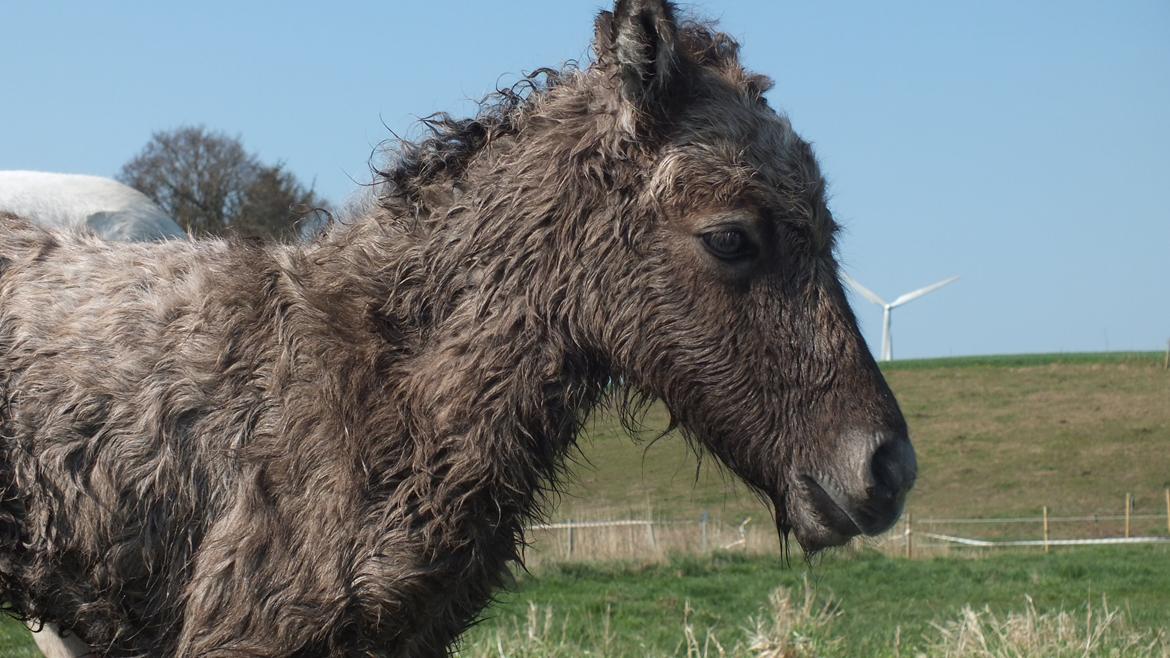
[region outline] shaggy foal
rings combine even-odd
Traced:
[[[403,147],[367,213],[304,246],[211,240],[112,245],[86,235],[48,232],[12,217],[0,220],[0,596],[13,614],[59,624],[109,656],[444,656],[506,578],[527,521],[539,514],[587,413],[605,397],[607,381],[621,382],[623,399],[659,398],[684,432],[774,504],[779,529],[812,551],[891,526],[915,477],[914,456],[899,409],[859,335],[838,279],[824,185],[811,150],[763,100],[768,82],[740,67],[735,42],[701,24],[677,22],[669,2],[623,0],[596,21],[595,63],[585,69],[541,70],[523,90],[504,91],[471,120],[433,119],[430,139]]]

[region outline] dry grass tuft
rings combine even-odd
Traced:
[[[1030,596],[1023,611],[1010,613],[1001,617],[988,610],[978,611],[965,607],[957,619],[934,625],[937,635],[927,646],[926,656],[933,658],[1082,658],[1108,657],[1143,658],[1170,658],[1170,644],[1164,631],[1137,631],[1128,626],[1120,609],[1110,607],[1104,600],[1099,608],[1087,604],[1081,613],[1066,612],[1038,613]]]
[[[801,589],[800,601],[796,601],[791,590],[784,588],[776,589],[770,597],[770,614],[755,620],[743,655],[753,658],[812,658],[835,653],[841,643],[840,639],[833,638],[829,632],[832,623],[840,614],[839,606],[831,600],[820,601],[806,578]]]
[[[612,614],[608,606],[605,615],[597,626],[597,635],[592,637],[569,637],[567,620],[565,616],[558,620],[551,606],[539,606],[530,602],[524,622],[516,624],[503,626],[481,635],[461,648],[456,655],[462,658],[575,658],[583,656],[597,656],[601,657],[614,655],[611,626]]]
[[[830,637],[827,630],[839,613],[836,604],[821,602],[806,581],[798,595],[787,588],[779,588],[771,595],[769,613],[757,619],[750,619],[745,638],[727,648],[712,629],[696,629],[694,622],[694,610],[688,601],[685,606],[678,651],[668,655],[689,658],[816,658],[830,654],[841,642]],[[462,658],[562,658],[586,656],[608,657],[634,655],[667,658],[660,654],[648,654],[640,647],[618,646],[611,629],[612,611],[608,608],[593,638],[568,637],[566,617],[559,620],[552,608],[531,604],[523,622],[478,634],[457,653]]]
[[[693,607],[686,603],[678,650],[668,654],[649,652],[635,641],[617,639],[612,627],[613,612],[609,607],[588,636],[569,636],[567,618],[557,616],[551,607],[530,605],[524,622],[474,634],[457,655],[464,658],[564,658],[590,656],[613,658],[629,656],[703,658],[842,658],[853,655],[844,638],[834,636],[832,626],[842,613],[835,602],[819,597],[807,581],[796,591],[783,587],[772,593],[766,614],[750,620],[733,641],[720,640],[713,629],[695,628]],[[1004,615],[964,608],[956,618],[933,623],[933,631],[913,642],[899,635],[881,656],[924,658],[1170,658],[1170,642],[1165,631],[1142,631],[1129,627],[1121,610],[1103,601],[1100,606],[1086,605],[1082,610],[1039,613],[1029,596],[1023,610]]]

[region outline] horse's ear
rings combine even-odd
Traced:
[[[602,11],[596,20],[594,49],[599,63],[615,70],[623,98],[640,110],[651,112],[665,100],[678,75],[678,60],[676,51],[677,29],[672,3],[662,0],[617,0],[613,13]]]

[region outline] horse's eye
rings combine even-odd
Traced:
[[[706,248],[714,255],[724,260],[734,261],[751,257],[755,251],[754,246],[745,233],[738,229],[722,228],[705,233],[701,237]]]

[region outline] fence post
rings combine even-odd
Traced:
[[[1049,520],[1048,507],[1043,505],[1043,532],[1044,552],[1049,554],[1050,550],[1049,540],[1050,536],[1049,529]]]
[[[648,538],[650,543],[651,550],[656,550],[657,548],[656,536],[654,528],[654,521],[652,518],[647,521]]]
[[[913,541],[912,518],[912,514],[907,511],[905,522],[905,557],[908,559],[912,559],[913,555]]]
[[[1169,534],[1170,532],[1170,487],[1165,490],[1166,505],[1167,517],[1167,528]]]
[[[1166,354],[1164,360],[1164,369],[1170,369],[1170,339],[1167,342],[1167,347]]]
[[[701,533],[701,549],[704,554],[708,549],[708,528],[709,512],[705,510],[702,514],[700,519]],[[1170,489],[1167,490],[1168,510],[1168,514],[1170,514]]]
[[[1125,526],[1124,536],[1127,538],[1131,538],[1131,521],[1132,501],[1132,497],[1130,493],[1126,493],[1125,502],[1124,522]]]
[[[567,557],[572,558],[574,547],[574,528],[573,521],[570,519],[566,521],[567,527]]]

